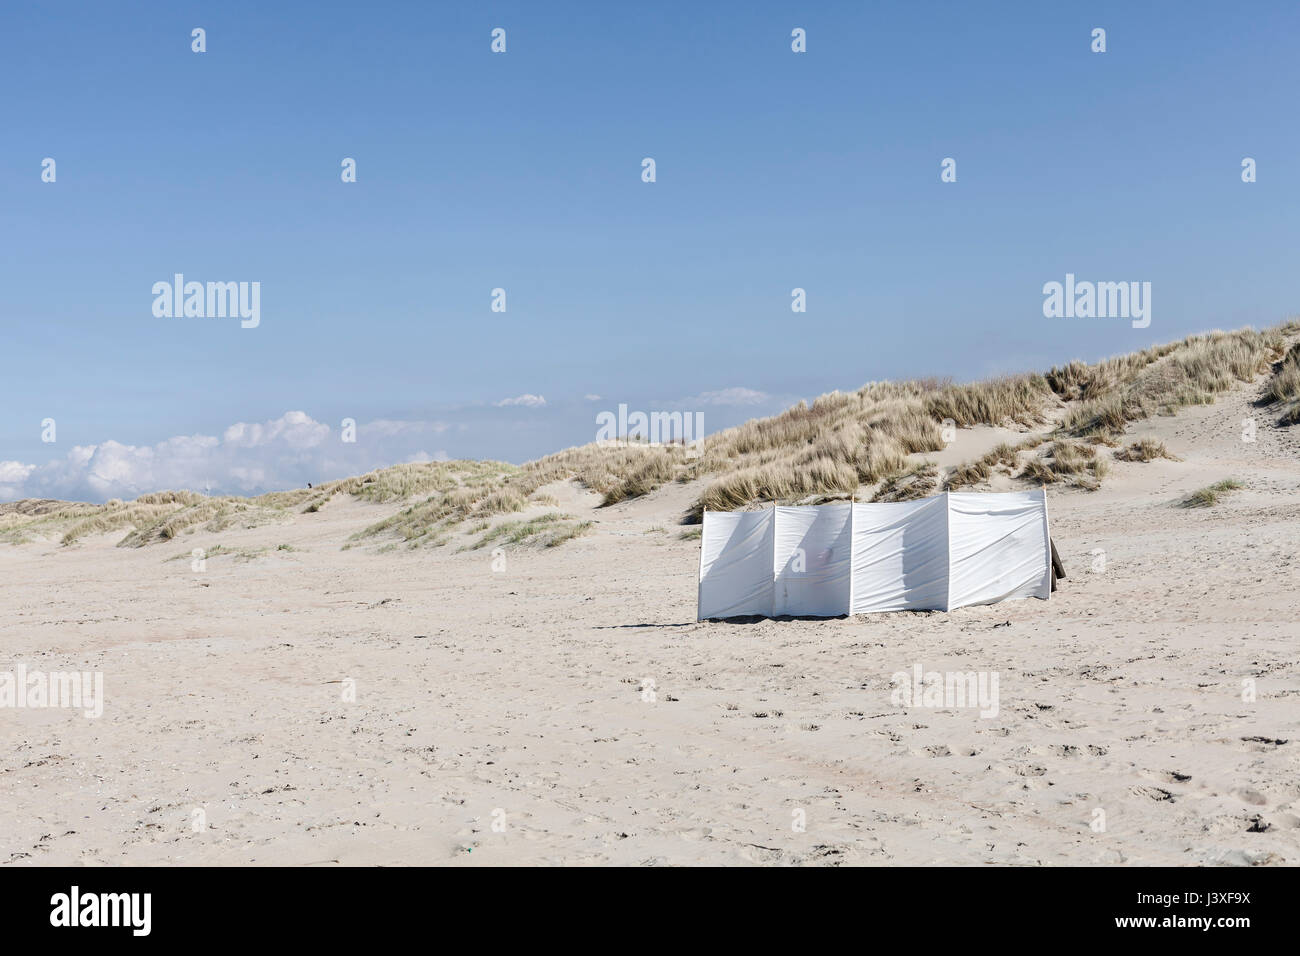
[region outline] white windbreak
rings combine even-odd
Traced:
[[[949,609],[1031,596],[1047,599],[1050,593],[1050,544],[1048,536],[1045,490],[1001,494],[949,493],[950,561]]]
[[[1049,598],[1051,583],[1050,545],[1045,490],[1002,494],[952,493],[911,502],[777,508],[745,513],[705,512],[702,532],[698,613],[700,619],[761,615],[826,616],[912,609],[950,609],[1026,597]]]
[[[779,507],[775,508],[774,616],[835,616],[845,614],[849,604],[851,566],[851,506],[846,503],[814,507]]]
[[[851,614],[899,610],[945,609],[947,605],[949,577],[948,556],[948,514],[944,496],[907,502],[857,504],[853,506],[853,565]]]
[[[772,614],[774,583],[774,531],[773,510],[754,512],[706,512],[704,516],[698,600],[698,618],[703,619]]]

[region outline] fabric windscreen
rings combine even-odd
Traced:
[[[1048,533],[1045,491],[1033,491],[998,494],[950,493],[948,505],[950,536],[950,609],[1031,596],[1046,599],[1050,594],[1050,544]]]
[[[1026,597],[1048,598],[1051,592],[1051,551],[1045,490],[1010,493],[950,493],[910,502],[784,507],[751,512],[705,512],[702,536],[698,598],[698,619],[756,616],[829,616],[903,610],[943,610]]]
[[[771,616],[773,609],[774,515],[771,509],[754,512],[706,512],[704,516],[698,599],[698,618],[702,619],[758,615]]]
[[[835,616],[847,613],[851,579],[851,505],[845,504],[811,507],[779,507],[775,508],[774,616]]]
[[[855,504],[853,519],[853,565],[851,614],[885,611],[946,609],[949,577],[947,508],[943,496],[908,502]]]

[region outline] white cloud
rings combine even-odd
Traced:
[[[130,499],[147,492],[169,489],[187,489],[217,493],[254,494],[363,473],[398,462],[447,460],[446,451],[429,452],[421,447],[426,439],[451,427],[443,422],[411,422],[384,420],[358,424],[355,442],[342,442],[342,432],[299,411],[290,411],[276,419],[260,423],[237,423],[225,429],[221,438],[204,435],[177,436],[150,446],[126,445],[110,439],[94,445],[73,446],[65,455],[40,466],[14,461],[0,462],[0,500],[35,497],[99,501],[115,498]]]
[[[22,497],[21,490],[29,476],[36,466],[28,465],[15,461],[2,461],[0,465],[0,499],[9,500]]]
[[[584,396],[584,401],[598,401],[602,400],[602,396],[594,393],[589,393]]]
[[[507,398],[495,403],[496,407],[520,406],[533,407],[541,407],[546,405],[546,401],[543,396],[530,394],[526,393],[512,398]]]
[[[314,421],[303,411],[289,411],[279,419],[261,424],[238,423],[226,429],[223,439],[226,444],[241,447],[256,447],[281,441],[294,448],[308,448],[316,446],[327,439],[330,431],[329,426]]]
[[[0,462],[0,483],[11,483],[23,481],[36,466],[28,465],[13,461]]]

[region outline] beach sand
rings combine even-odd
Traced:
[[[0,710],[0,861],[22,864],[374,865],[429,864],[869,864],[1294,864],[1300,861],[1300,641],[1295,553],[1300,545],[1300,435],[1273,428],[1242,389],[1206,406],[1132,425],[1130,434],[1157,436],[1183,461],[1116,462],[1100,491],[1049,491],[1050,525],[1069,577],[1053,597],[955,611],[753,623],[695,622],[699,540],[682,540],[679,519],[699,488],[680,484],[607,508],[575,485],[551,486],[564,511],[598,522],[590,535],[547,550],[508,550],[495,571],[492,551],[340,549],[350,534],[398,509],[337,497],[321,511],[259,528],[193,535],[138,549],[114,547],[123,531],[65,546],[46,540],[0,548],[0,669],[102,671],[105,709],[97,720],[67,709]],[[907,709],[891,704],[891,675],[921,665],[925,670],[998,672],[1000,711],[990,720],[971,709]],[[1177,508],[1181,496],[1226,477],[1246,483],[1211,509]],[[217,545],[251,552],[210,556],[203,572],[191,570],[190,549]],[[961,432],[959,459],[980,454],[976,433]],[[1241,419],[1259,418],[1257,441],[1241,441]]]

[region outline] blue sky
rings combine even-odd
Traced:
[[[618,406],[701,410],[710,431],[833,389],[916,375],[971,379],[1124,352],[1211,328],[1274,324],[1293,314],[1300,145],[1294,122],[1300,7],[1290,3],[724,4],[138,3],[6,4],[0,30],[4,131],[0,139],[0,305],[6,357],[0,391],[0,497],[134,495],[163,480],[243,492],[298,484],[421,455],[523,460],[596,437],[595,413]],[[1094,280],[1152,282],[1152,324],[1143,330],[1119,319],[1044,319],[1042,285],[1070,273]],[[247,330],[231,319],[155,318],[151,285],[180,272],[189,280],[261,282],[261,325]],[[357,447],[338,448],[339,423],[348,416],[361,424]],[[229,438],[235,423],[260,423],[260,444]],[[957,159],[957,183],[939,182],[942,158]],[[340,182],[342,158],[357,159],[357,183]],[[793,287],[807,290],[807,313],[790,312]],[[790,51],[792,28],[807,30],[807,53]],[[1107,29],[1107,52],[1090,51],[1092,28]],[[191,52],[192,28],[207,30],[207,53]],[[1258,182],[1240,181],[1245,156],[1258,161]],[[494,27],[506,29],[507,53],[490,52]],[[56,159],[57,182],[41,182],[42,158]],[[489,311],[495,287],[506,289],[507,312]],[[640,180],[645,156],[656,159],[657,182]],[[57,421],[57,441],[41,442],[44,418]],[[497,404],[522,395],[543,396],[546,404]]]

